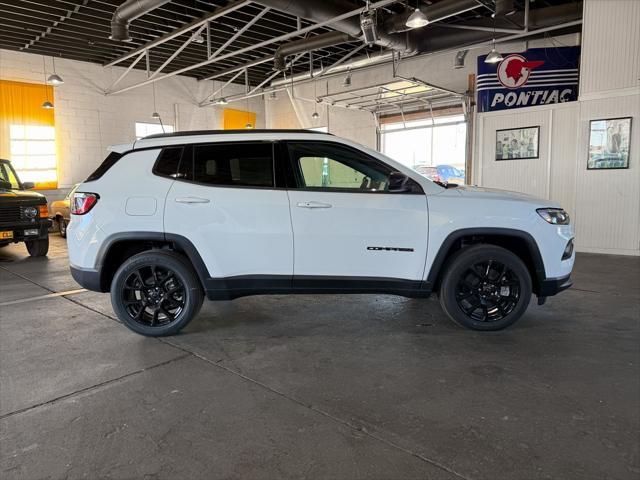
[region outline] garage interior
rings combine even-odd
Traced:
[[[424,300],[382,295],[269,295],[206,303],[198,317],[178,336],[156,339],[135,335],[118,323],[107,294],[84,291],[70,276],[66,241],[52,228],[48,257],[31,258],[22,243],[0,248],[0,477],[8,479],[136,478],[501,479],[636,479],[640,474],[640,2],[632,0],[128,0],[0,0],[0,158],[11,160],[19,175],[46,196],[56,228],[61,222],[52,206],[101,165],[110,147],[149,135],[194,130],[265,129],[317,130],[352,140],[441,180],[521,192],[561,203],[576,224],[574,286],[542,307],[532,304],[520,323],[500,332],[474,332],[456,327],[443,314],[435,297]],[[557,69],[525,82],[561,95],[494,96],[485,106],[483,94],[508,88],[480,72],[490,55],[527,54],[539,51]],[[590,164],[597,125],[604,120],[626,120],[625,165],[601,155]],[[509,162],[496,145],[502,131],[536,128],[536,152]],[[29,108],[15,108],[16,94]]]

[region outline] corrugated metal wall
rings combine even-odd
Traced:
[[[524,192],[557,201],[567,209],[574,219],[577,233],[576,246],[579,251],[621,254],[640,255],[640,0],[585,0],[580,80],[580,101],[562,105],[535,107],[508,111],[478,114],[476,120],[476,134],[474,180],[480,185]],[[632,117],[629,170],[587,170],[590,120],[623,117]],[[540,125],[540,158],[532,160],[495,161],[496,130],[532,126]]]

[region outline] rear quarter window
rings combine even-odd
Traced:
[[[105,159],[102,163],[85,181],[86,182],[94,181],[100,178],[118,161],[123,157],[123,154],[116,152],[111,152]]]
[[[169,147],[162,150],[157,160],[153,169],[154,174],[161,176],[173,178],[177,179],[184,148],[182,147]]]

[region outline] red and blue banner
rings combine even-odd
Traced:
[[[576,101],[578,96],[580,46],[575,47],[536,48],[520,53],[503,54],[504,59],[496,64],[485,63],[486,55],[478,57],[476,86],[478,111],[484,112]]]

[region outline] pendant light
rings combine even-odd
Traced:
[[[47,79],[46,83],[56,86],[60,85],[64,83],[64,80],[58,74],[57,76],[55,65],[55,57],[52,57],[53,65],[53,74],[50,75]]]
[[[246,106],[247,118],[247,122],[245,126],[246,129],[252,129],[255,127],[251,124],[250,120],[249,103],[249,99],[247,96],[246,101]]]
[[[503,60],[503,56],[496,50],[495,31],[495,12],[493,18],[493,47],[491,51],[487,56],[483,62],[490,64],[494,64],[498,63]]]
[[[155,82],[152,83],[153,101],[153,112],[151,116],[152,118],[156,119],[160,119],[160,115],[157,111],[156,106],[156,99]]]
[[[43,86],[45,90],[45,102],[40,106],[44,109],[53,109],[54,107],[53,103],[48,99],[48,90],[46,84],[46,63],[45,56],[43,56],[43,76],[45,80],[45,85],[43,85]]]
[[[426,26],[429,22],[429,21],[425,14],[421,11],[418,3],[415,9],[410,15],[407,19],[405,24],[408,28],[413,29],[420,28]]]
[[[314,81],[314,112],[311,116],[312,119],[315,120],[319,119],[319,115],[317,111],[317,105],[318,101],[317,94],[317,81]]]

